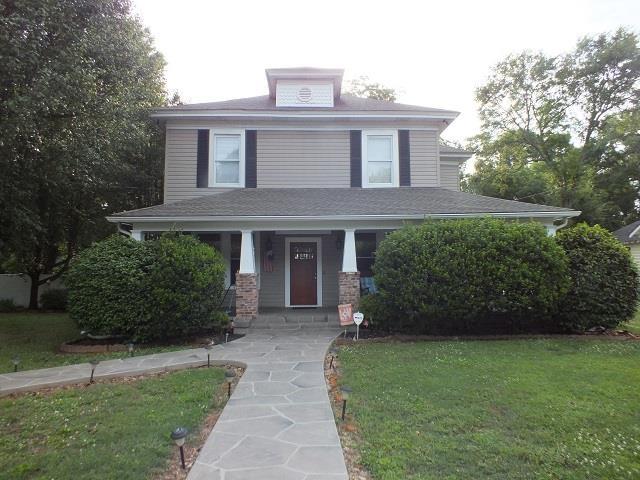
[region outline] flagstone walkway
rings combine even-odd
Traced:
[[[211,361],[217,364],[230,363],[245,366],[246,370],[201,451],[188,476],[188,480],[272,480],[347,480],[348,476],[324,377],[324,360],[327,348],[339,331],[302,329],[255,331],[238,340],[211,349]],[[191,349],[102,362],[96,367],[95,378],[106,378],[198,366],[207,362],[205,349]],[[33,390],[46,387],[88,381],[90,373],[88,363],[70,366],[20,372],[0,375],[0,396],[13,392]]]

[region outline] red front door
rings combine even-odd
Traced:
[[[290,303],[292,306],[317,305],[318,301],[317,294],[317,244],[314,242],[292,242],[290,245]]]

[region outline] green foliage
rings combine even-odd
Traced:
[[[64,311],[67,309],[68,299],[68,293],[66,289],[62,288],[54,288],[46,291],[41,294],[40,299],[40,303],[42,308],[46,310],[57,310]]]
[[[397,316],[393,309],[384,301],[382,295],[378,293],[374,293],[362,296],[360,300],[359,309],[368,320],[372,328],[380,330],[392,331],[398,326],[395,325]]]
[[[419,226],[409,226],[388,235],[378,247],[374,271],[381,301],[386,305],[383,312],[393,312],[393,317],[384,319],[385,323],[396,329],[435,333],[442,332],[486,332],[492,330],[517,330],[550,328],[542,324],[568,286],[567,264],[564,253],[547,234],[543,226],[533,223],[518,223],[486,218],[427,222]]]
[[[117,235],[108,238],[83,251],[73,263],[66,276],[65,283],[69,290],[69,312],[80,328],[97,335],[126,335],[139,341],[160,340],[183,337],[195,329],[206,327],[217,327],[226,322],[226,317],[218,311],[224,288],[224,265],[221,254],[192,237],[170,232],[153,241],[140,242]]]
[[[79,328],[96,335],[114,335],[137,336],[140,326],[148,317],[147,308],[151,301],[149,289],[148,272],[155,259],[149,243],[136,241],[121,235],[115,235],[96,243],[81,252],[71,265],[65,277],[65,284],[68,289],[68,308],[71,318],[75,320]]]
[[[371,81],[367,76],[361,76],[349,82],[348,87],[345,92],[358,97],[395,102],[397,98],[397,93],[395,89],[384,85],[380,83]]]
[[[564,249],[569,260],[571,283],[570,289],[560,305],[560,315],[563,326],[573,331],[583,331],[596,326],[612,328],[631,319],[636,311],[640,286],[638,272],[627,248],[620,243],[611,233],[599,226],[590,227],[584,223],[571,228],[560,230],[556,238],[559,245]]]
[[[11,298],[7,298],[5,299],[0,299],[0,313],[13,312],[17,311],[19,308]]]
[[[0,75],[0,166],[0,255],[9,271],[28,274],[32,281],[42,284],[48,273],[61,274],[76,251],[111,231],[103,217],[114,211],[146,206],[161,201],[162,157],[162,133],[148,117],[149,109],[167,104],[163,76],[164,60],[154,47],[150,34],[130,12],[130,2],[126,0],[22,1],[0,2],[0,49],[2,56]],[[30,308],[37,308],[37,289],[31,292]]]
[[[158,240],[149,243],[154,260],[148,272],[146,281],[149,286],[152,301],[148,306],[146,313],[147,322],[138,333],[146,338],[165,338],[180,337],[191,329],[201,327],[219,327],[228,320],[219,310],[224,290],[225,263],[221,255],[217,250],[199,241],[194,237],[173,232],[162,235]]]
[[[553,57],[540,53],[525,52],[509,56],[497,64],[486,84],[479,88],[476,93],[482,125],[480,134],[472,138],[469,148],[477,154],[477,169],[462,182],[465,190],[475,193],[573,208],[582,211],[581,219],[591,223],[601,223],[610,228],[616,228],[640,216],[639,204],[640,188],[638,161],[638,112],[640,69],[640,47],[635,33],[621,29],[616,32],[582,39],[571,53]]]

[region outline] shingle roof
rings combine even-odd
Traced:
[[[275,100],[267,95],[214,102],[188,104],[162,108],[155,110],[156,114],[172,112],[201,111],[263,111],[328,112],[332,111],[349,112],[384,112],[427,113],[453,117],[457,116],[459,112],[441,109],[410,105],[380,100],[358,97],[348,94],[342,94],[335,102],[333,107],[276,107]]]
[[[456,154],[469,155],[473,155],[473,152],[460,148],[449,146],[441,143],[439,148],[441,154]]]
[[[625,226],[613,232],[613,235],[624,244],[633,244],[640,243],[640,220]],[[635,232],[634,236],[630,238],[630,235]]]
[[[148,217],[208,217],[251,216],[304,217],[390,215],[401,216],[463,214],[526,214],[536,212],[557,212],[560,216],[573,213],[569,209],[487,197],[433,187],[401,187],[374,189],[352,188],[320,188],[302,189],[272,188],[238,189],[191,199],[116,214],[111,217],[123,218]]]

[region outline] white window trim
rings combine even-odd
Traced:
[[[398,134],[397,130],[362,130],[362,167],[361,165],[362,184],[363,188],[380,188],[399,187],[399,159],[398,138]],[[392,155],[391,183],[369,183],[368,168],[367,140],[368,136],[374,136],[377,135],[392,136]]]
[[[321,237],[285,237],[285,307],[299,308],[312,307],[319,307],[323,306],[322,291],[322,241]],[[291,305],[290,298],[291,298],[290,279],[290,244],[293,242],[307,242],[311,243],[315,242],[317,246],[317,276],[316,280],[317,302],[315,305]]]
[[[245,188],[245,131],[242,129],[210,129],[209,154],[209,187]],[[239,166],[239,183],[217,183],[215,177],[215,160],[214,156],[215,148],[215,139],[216,135],[240,135]]]

